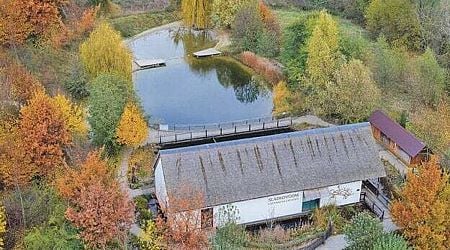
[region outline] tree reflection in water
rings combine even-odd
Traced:
[[[240,103],[253,103],[261,96],[267,96],[270,92],[264,81],[260,77],[254,76],[245,69],[243,65],[231,58],[222,56],[220,57],[196,58],[193,53],[200,50],[212,47],[215,45],[210,32],[192,31],[184,29],[179,29],[171,34],[173,41],[177,44],[182,43],[185,54],[184,59],[188,64],[190,69],[200,74],[205,75],[215,69],[220,84],[226,88],[232,87],[234,90],[236,98]]]

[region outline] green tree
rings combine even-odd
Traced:
[[[66,210],[66,206],[63,200],[57,197],[53,190],[51,190],[51,199],[47,205],[51,207],[48,220],[37,227],[33,227],[31,231],[27,232],[24,238],[24,244],[28,250],[29,249],[85,249],[78,235],[77,231],[70,222],[65,219],[64,214]]]
[[[441,68],[435,57],[434,53],[431,49],[427,49],[424,54],[417,58],[415,65],[416,81],[414,86],[415,88],[416,98],[422,103],[436,107],[439,103],[445,94],[446,82],[446,73],[445,69]]]
[[[297,86],[300,80],[304,74],[306,69],[306,64],[308,56],[307,42],[311,35],[317,21],[318,17],[318,13],[314,12],[303,17],[300,17],[297,21],[290,25],[284,30],[283,34],[281,54],[281,61],[286,67],[287,72],[290,86]]]
[[[219,250],[226,249],[239,249],[246,245],[248,241],[248,235],[245,229],[242,225],[238,225],[237,222],[239,219],[239,211],[235,206],[231,205],[227,205],[219,208],[218,218],[218,222],[220,226],[218,227],[213,239],[212,238],[212,243],[213,249]]]
[[[410,0],[373,0],[370,4],[367,10],[366,17],[368,30],[377,38],[381,33],[386,37],[389,42],[398,45],[406,45],[411,49],[415,49],[419,48],[420,42],[420,29],[421,29],[417,14],[413,5]]]
[[[235,45],[239,50],[244,51],[250,51],[257,52],[258,44],[261,35],[264,30],[264,25],[258,11],[256,6],[249,4],[240,9],[235,16],[232,26],[232,39]]]
[[[409,248],[406,240],[402,237],[396,234],[390,233],[384,233],[377,239],[376,239],[373,245],[373,250],[408,250],[411,248]]]
[[[371,249],[375,241],[381,236],[383,231],[381,223],[375,218],[370,214],[366,212],[362,212],[354,216],[351,221],[344,229],[345,236],[349,244],[348,249],[353,249],[357,250],[362,249]]]
[[[182,14],[184,22],[188,27],[192,27],[198,29],[204,29],[208,27],[210,23],[210,16],[211,0],[182,0]]]
[[[130,94],[130,83],[121,76],[114,74],[101,74],[90,83],[90,96],[88,100],[89,112],[88,120],[91,126],[94,145],[100,146],[105,145],[109,153],[114,153],[118,146],[115,140],[116,136],[116,129]]]
[[[158,250],[163,249],[162,245],[163,239],[162,235],[159,233],[156,225],[154,221],[150,220],[149,220],[145,222],[145,226],[143,230],[139,236],[140,249],[145,250]]]
[[[362,121],[369,117],[370,115],[379,103],[381,96],[381,92],[373,79],[369,68],[363,65],[362,61],[356,60],[352,60],[348,63],[343,65],[335,74],[335,83],[329,84],[328,90],[330,98],[336,103],[329,108],[338,114],[344,122],[351,123]]]
[[[90,35],[88,39],[80,46],[80,57],[86,71],[90,77],[92,79],[103,73],[111,73],[120,75],[127,79],[131,80],[132,62],[132,57],[130,51],[123,42],[120,34],[116,31],[106,22],[102,22]]]

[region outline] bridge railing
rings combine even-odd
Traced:
[[[260,123],[249,123],[237,125],[232,126],[227,128],[223,127],[207,128],[205,130],[197,131],[193,131],[177,133],[169,135],[165,135],[159,136],[159,144],[168,143],[190,141],[194,140],[210,138],[218,136],[238,134],[241,133],[261,131],[269,129],[282,128],[288,127],[293,125],[293,118],[284,119],[280,119],[268,121],[263,121]]]
[[[160,130],[171,131],[193,131],[206,130],[221,129],[219,128],[225,129],[229,129],[238,126],[253,124],[269,123],[275,121],[289,121],[293,119],[291,117],[283,118],[278,119],[273,117],[262,117],[260,118],[248,119],[222,123],[200,124],[174,124],[166,125],[154,124],[150,124],[151,127],[156,127],[165,128]]]

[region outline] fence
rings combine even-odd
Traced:
[[[317,238],[309,242],[307,245],[300,248],[298,249],[301,250],[313,250],[315,249],[324,243],[332,234],[333,230],[333,226],[331,220],[328,224],[327,230],[321,235]]]
[[[176,124],[170,125],[150,124],[150,127],[158,127],[162,130],[169,131],[194,131],[205,130],[220,129],[220,128],[224,129],[228,129],[233,128],[236,126],[245,126],[253,124],[269,123],[271,122],[280,121],[280,122],[292,120],[294,118],[290,117],[282,118],[278,119],[273,117],[264,117],[260,118],[256,118],[252,119],[240,120],[229,122],[222,123],[200,124]]]
[[[374,214],[375,213],[380,220],[383,220],[385,215],[385,211],[381,208],[374,202],[367,198],[367,196],[365,192],[361,192],[360,197],[360,201],[365,203],[371,210]]]
[[[287,118],[285,119],[279,119],[261,123],[257,124],[253,124],[249,123],[241,125],[235,125],[229,128],[219,127],[211,129],[206,129],[203,131],[193,131],[181,133],[177,133],[169,135],[165,135],[159,136],[159,144],[167,143],[180,142],[184,142],[215,137],[220,136],[229,135],[233,135],[241,133],[256,132],[265,130],[270,129],[285,128],[293,125],[293,118]]]
[[[364,187],[372,192],[378,199],[381,203],[387,207],[390,205],[390,201],[388,197],[379,190],[383,188],[383,186],[379,180],[376,181],[376,182],[372,180],[367,180],[369,181],[363,181],[363,187]]]

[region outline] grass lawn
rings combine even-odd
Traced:
[[[291,8],[293,9],[275,9],[274,12],[278,19],[283,30],[300,18],[308,15],[311,11],[307,11],[299,9]],[[355,35],[362,35],[363,37],[367,37],[368,33],[365,29],[358,25],[353,23],[349,20],[337,16],[333,16],[338,23],[341,31],[346,34],[354,36]]]
[[[180,19],[178,12],[172,12],[163,11],[159,12],[153,12],[124,16],[116,18],[110,20],[110,22],[114,27],[117,30],[126,38],[131,37],[151,28],[159,26],[176,21]]]

